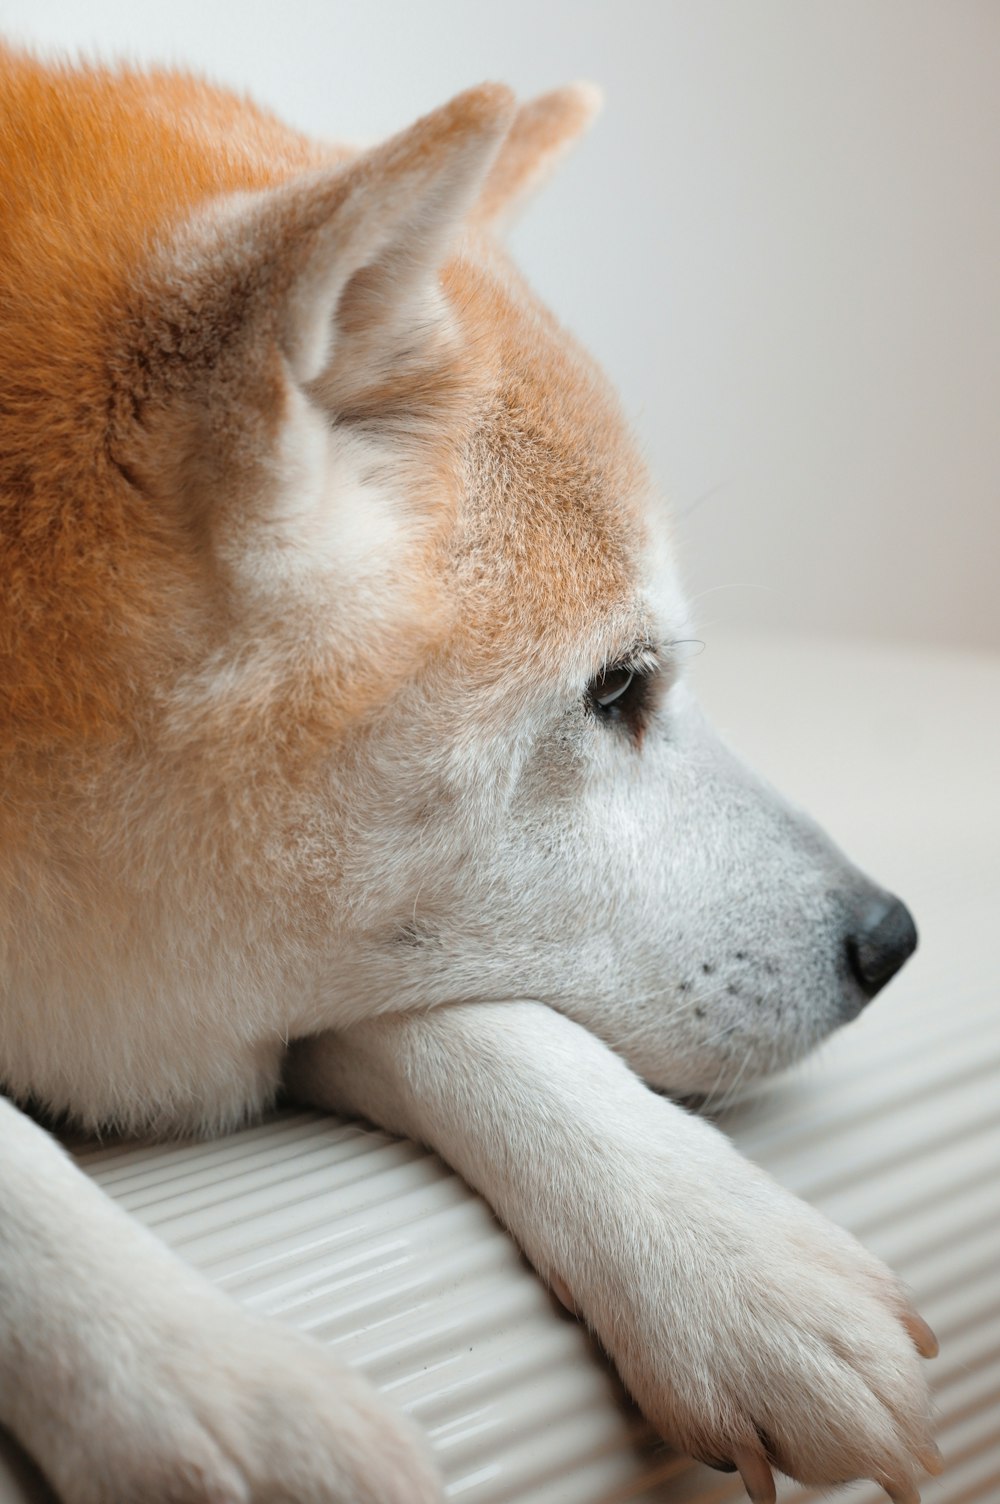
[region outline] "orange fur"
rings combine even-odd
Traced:
[[[0,576],[5,600],[0,619],[0,735],[6,743],[40,745],[117,730],[136,710],[137,664],[171,650],[162,626],[170,617],[169,598],[190,583],[190,565],[171,548],[162,522],[126,482],[109,447],[109,357],[131,285],[159,235],[200,201],[221,191],[259,187],[325,159],[325,154],[248,103],[182,75],[44,65],[28,57],[0,49],[0,203],[0,345]]]

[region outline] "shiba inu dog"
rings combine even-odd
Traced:
[[[496,227],[590,120],[594,91],[573,86],[519,107],[501,86],[476,87],[383,144],[362,152],[307,141],[246,101],[181,74],[52,65],[0,53],[0,591],[0,1086],[0,1418],[36,1457],[66,1504],[430,1504],[443,1496],[432,1457],[411,1425],[317,1345],[239,1309],[101,1195],[22,1106],[131,1131],[220,1132],[265,1109],[280,1089],[432,1144],[494,1207],[540,1272],[596,1332],[646,1416],[678,1447],[741,1473],[754,1500],[774,1499],[773,1468],[819,1484],[868,1476],[899,1502],[914,1500],[919,1468],[937,1468],[919,1359],[935,1343],[894,1276],[850,1238],[740,1157],[718,1131],[670,1098],[719,1090],[792,1062],[861,1009],[914,949],[913,921],[715,739],[684,684],[689,625],[666,526],[614,398],[593,363],[534,297],[503,252]]]

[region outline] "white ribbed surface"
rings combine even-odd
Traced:
[[[928,1504],[997,1504],[1000,1499],[1000,1035],[995,935],[1000,909],[1000,664],[986,660],[814,646],[787,647],[759,641],[714,647],[696,665],[706,699],[755,761],[828,823],[859,861],[909,900],[923,931],[920,955],[862,1019],[753,1105],[729,1114],[726,1124],[745,1150],[860,1236],[905,1275],[942,1342],[942,1356],[933,1366],[947,1471],[923,1490]],[[432,1156],[377,1133],[310,1113],[288,1113],[268,1124],[210,1145],[90,1150],[80,1159],[108,1190],[241,1299],[312,1331],[366,1371],[430,1430],[449,1481],[449,1497],[467,1504],[721,1504],[742,1494],[729,1478],[687,1463],[651,1442],[577,1325],[560,1312],[482,1204]],[[1,1504],[38,1495],[0,1478]],[[790,1486],[782,1498],[801,1504],[818,1496]],[[861,1487],[845,1497],[870,1504],[878,1491]]]

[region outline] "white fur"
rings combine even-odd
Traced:
[[[290,383],[286,395],[286,413],[275,448],[262,465],[257,526],[221,526],[216,543],[216,556],[229,568],[234,601],[256,629],[294,614],[296,632],[300,631],[304,614],[323,613],[320,629],[327,645],[334,632],[349,639],[352,633],[370,634],[384,618],[400,631],[417,621],[404,590],[386,591],[388,579],[402,581],[425,532],[417,513],[407,517],[405,481],[399,456],[386,443],[342,429],[332,430],[329,415],[316,407],[298,386]],[[252,503],[244,491],[240,498],[241,523]]]

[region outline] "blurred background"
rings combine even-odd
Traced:
[[[126,0],[0,0],[0,23],[9,37],[44,49],[185,63],[251,93],[308,132],[366,141],[392,131],[468,84],[499,77],[526,94],[575,78],[595,78],[608,92],[605,116],[513,231],[514,250],[541,294],[607,366],[644,443],[657,482],[673,501],[698,625],[832,633],[979,648],[1000,647],[997,565],[1000,560],[1000,6],[988,0],[755,0],[503,0],[243,0],[240,6],[181,0],[162,5]]]
[[[514,248],[537,288],[607,367],[638,429],[657,480],[674,505],[699,627],[761,628],[986,649],[1000,647],[1000,420],[1000,4],[974,0],[566,0],[243,0],[237,5],[129,0],[0,0],[0,24],[7,36],[45,49],[185,63],[255,95],[302,129],[364,141],[392,131],[472,82],[498,77],[525,94],[582,76],[607,88],[606,115],[514,230]]]

